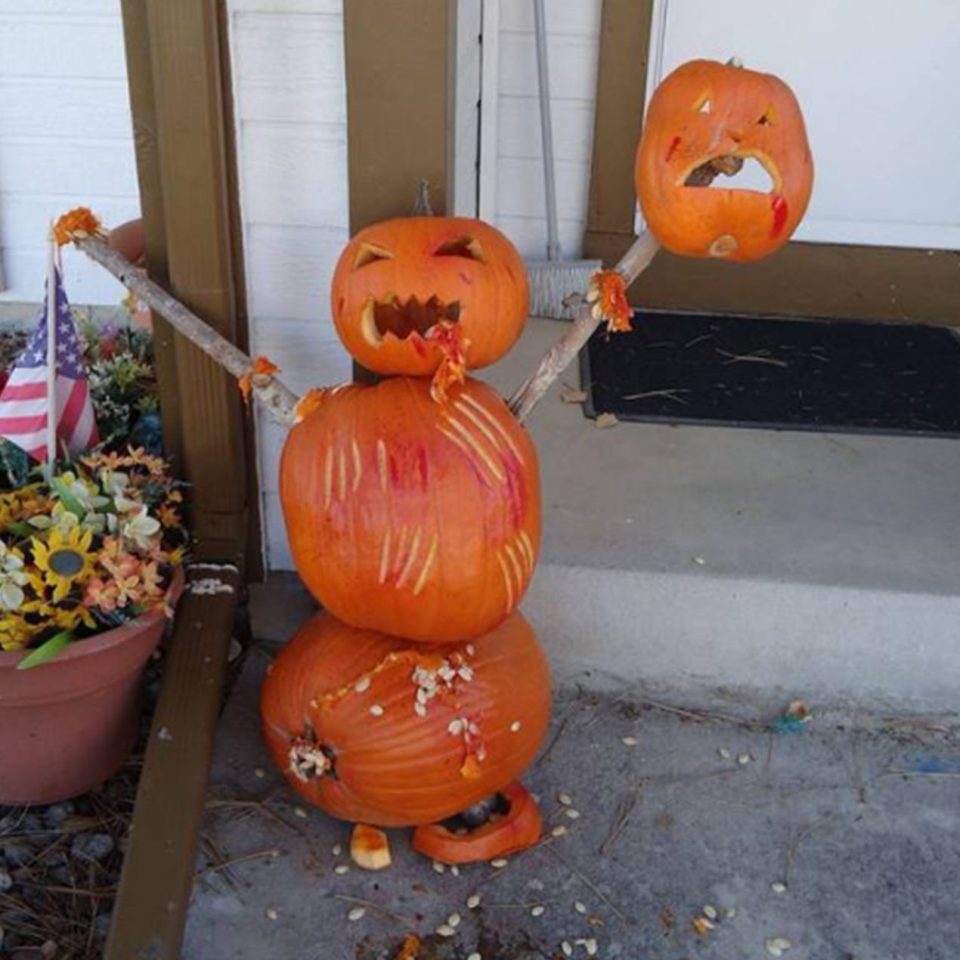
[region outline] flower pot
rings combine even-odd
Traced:
[[[130,754],[137,732],[143,667],[163,636],[167,618],[155,612],[126,625],[71,644],[52,661],[21,672],[16,666],[30,651],[0,652],[0,804],[50,803],[83,793],[111,776]],[[184,585],[183,569],[176,569],[169,597],[175,603]]]

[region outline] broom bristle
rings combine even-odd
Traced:
[[[528,263],[527,268],[530,290],[530,316],[569,320],[574,318],[578,305],[564,306],[564,300],[572,294],[579,293],[585,295],[592,275],[603,266],[600,261],[546,261]]]

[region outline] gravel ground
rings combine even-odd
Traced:
[[[955,908],[960,896],[960,746],[953,719],[893,718],[817,711],[796,733],[770,730],[775,713],[744,700],[718,701],[717,713],[686,711],[656,703],[638,689],[598,695],[574,686],[558,691],[548,746],[525,780],[540,797],[550,831],[542,845],[497,869],[485,865],[440,872],[408,848],[408,831],[391,831],[394,866],[374,875],[349,865],[349,826],[302,806],[271,767],[258,735],[257,694],[267,658],[260,649],[250,656],[219,730],[205,845],[182,954],[188,960],[384,960],[397,956],[406,935],[420,938],[419,960],[541,960],[572,957],[728,960],[780,956],[795,960],[952,960],[956,955]]]

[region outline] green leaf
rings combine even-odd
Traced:
[[[20,539],[32,537],[35,533],[35,529],[25,523],[18,521],[9,523],[6,529]]]
[[[54,659],[74,638],[74,632],[70,630],[64,630],[54,635],[34,650],[17,665],[17,670],[24,670],[33,668]]]
[[[79,502],[69,491],[67,487],[59,477],[52,477],[50,483],[50,485],[66,508],[80,520],[84,517],[85,511]]]

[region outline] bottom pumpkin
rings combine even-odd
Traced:
[[[260,698],[264,737],[273,759],[302,798],[339,818],[384,826],[403,826],[432,823],[451,816],[508,786],[528,766],[542,741],[550,716],[550,677],[546,658],[531,627],[515,612],[496,629],[466,644],[429,647],[374,631],[352,628],[321,612],[304,623],[269,668]]]

